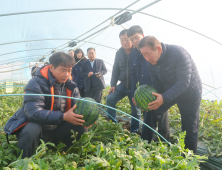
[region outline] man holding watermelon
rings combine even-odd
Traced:
[[[76,100],[68,98],[57,97],[47,96],[43,96],[40,94],[57,95],[79,98],[79,91],[75,83],[69,79],[74,63],[74,58],[63,52],[57,52],[52,55],[49,59],[51,65],[44,66],[37,70],[35,77],[29,81],[25,88],[25,94],[31,94],[24,96],[23,105],[8,121],[5,126],[4,129],[7,135],[15,134],[18,140],[18,148],[23,150],[22,158],[29,157],[32,155],[40,141],[42,138],[45,142],[50,141],[54,143],[61,141],[66,144],[66,149],[68,149],[72,144],[73,139],[71,137],[72,133],[70,131],[78,132],[77,139],[79,139],[86,129],[82,126],[85,121],[83,120],[83,116],[76,114],[73,112],[76,107]]]
[[[139,43],[139,47],[144,58],[150,63],[149,68],[153,86],[159,93],[154,93],[152,94],[158,98],[156,100],[148,104],[148,108],[157,111],[157,113],[162,113],[168,109],[175,104],[177,104],[181,115],[182,127],[182,131],[186,131],[185,143],[185,147],[191,150],[193,150],[195,154],[197,150],[198,135],[199,119],[199,109],[201,100],[202,90],[202,83],[198,71],[194,62],[189,53],[183,48],[179,46],[161,43],[153,36],[145,36]]]
[[[133,49],[130,55],[131,59],[131,73],[132,99],[135,105],[137,105],[134,99],[134,93],[137,88],[136,86],[138,82],[140,86],[145,84],[150,85],[152,84],[151,79],[148,68],[149,62],[146,61],[138,48],[138,45],[140,41],[144,36],[143,31],[141,27],[137,25],[130,27],[127,32],[127,36],[128,36],[134,48]],[[151,127],[151,128],[156,129],[157,125],[157,121],[158,123],[158,131],[165,139],[169,140],[169,128],[168,117],[168,113],[167,111],[163,113],[162,117],[158,118],[156,115],[155,111],[144,111],[143,113],[144,119],[144,123],[145,123]],[[141,138],[150,142],[155,138],[155,135],[153,131],[144,125],[143,124]]]

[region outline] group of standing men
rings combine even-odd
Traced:
[[[143,111],[144,122],[152,128],[156,129],[158,123],[158,131],[165,139],[169,140],[169,134],[168,109],[175,104],[177,104],[181,115],[182,127],[182,131],[186,131],[185,143],[185,147],[196,152],[197,148],[199,120],[199,109],[201,100],[202,88],[202,83],[195,64],[189,53],[183,48],[179,46],[161,43],[153,36],[144,36],[143,29],[138,25],[130,27],[128,30],[122,30],[119,35],[120,40],[122,47],[117,51],[113,68],[111,83],[111,88],[107,100],[107,105],[115,108],[117,102],[127,95],[131,105],[131,113],[134,118],[141,119],[141,113],[134,99],[134,93],[136,89],[136,84],[143,85],[145,84],[153,86],[159,93],[152,93],[158,98],[147,106],[152,111]],[[155,136],[154,132],[146,126],[143,125],[141,138],[150,142]],[[132,119],[130,130],[132,132],[137,132],[139,128],[139,121]],[[113,117],[109,117],[112,120],[116,118],[116,113],[113,109],[108,109],[108,113]],[[122,82],[118,85],[117,85],[118,81]]]

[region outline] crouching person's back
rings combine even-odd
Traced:
[[[69,148],[72,144],[71,131],[78,132],[77,138],[78,140],[85,131],[85,128],[81,125],[84,121],[82,116],[73,113],[75,106],[76,100],[66,98],[46,96],[36,95],[26,95],[24,97],[23,104],[22,108],[17,111],[8,121],[4,129],[7,135],[15,134],[18,140],[18,148],[23,150],[23,158],[32,156],[34,152],[36,147],[42,138],[46,142],[50,141],[56,144],[61,141],[66,144],[65,150]],[[74,63],[74,59],[68,55],[62,52],[58,52],[49,57],[50,65],[44,66],[36,71],[36,77],[30,80],[25,88],[25,94],[39,94],[60,95],[70,97],[79,97],[79,92],[77,87],[75,83],[69,79]]]

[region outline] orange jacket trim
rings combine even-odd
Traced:
[[[48,81],[49,78],[48,77],[48,72],[50,68],[50,65],[47,65],[49,66],[45,66],[42,70],[41,68],[40,72],[44,78],[45,77]]]
[[[48,81],[48,75],[49,67],[51,66],[45,66],[44,68],[40,70],[40,72],[44,78],[45,77]],[[71,107],[71,99],[69,98],[67,98],[66,109],[67,112]],[[66,96],[71,97],[72,91],[70,91],[67,87],[66,89]],[[54,96],[51,97],[51,109],[49,110],[53,110],[54,100]],[[22,127],[29,123],[30,122],[27,122],[23,124],[17,128],[11,133],[13,133]],[[50,90],[52,96],[53,95],[54,95],[54,87],[52,86]],[[26,93],[25,91],[24,93]]]
[[[67,112],[71,107],[71,99],[69,98],[67,98],[66,109],[65,111]],[[66,96],[71,97],[72,91],[70,91],[67,87],[66,89]]]
[[[45,77],[48,81],[49,77],[48,79],[48,74],[50,67],[50,65],[47,65],[49,66],[45,66],[42,70],[41,68],[40,72],[44,78]],[[49,110],[53,110],[54,101],[54,97],[55,96],[51,96],[51,109]],[[51,93],[51,95],[54,95],[54,87],[51,87],[50,91]]]
[[[54,100],[54,96],[51,96],[51,110],[53,110]],[[52,86],[50,90],[51,91],[51,95],[54,95],[54,87]]]
[[[11,133],[13,133],[22,127],[29,123],[30,122],[27,122],[23,124],[17,128]]]
[[[71,74],[69,78],[72,80],[73,80],[73,78]]]

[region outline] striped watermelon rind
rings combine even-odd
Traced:
[[[136,89],[136,90],[134,94],[134,99],[138,107],[145,111],[150,111],[150,109],[148,109],[148,104],[156,100],[156,96],[153,95],[152,92],[157,93],[158,93],[152,86],[146,85],[142,85],[140,86]]]
[[[78,100],[76,104],[77,107],[76,108],[74,111],[75,114],[78,114],[83,115],[83,119],[86,121],[83,123],[83,126],[89,126],[95,123],[96,119],[97,120],[99,116],[99,106],[97,104],[85,101],[79,100]],[[93,99],[88,97],[86,97],[82,99],[95,102],[97,102]]]

